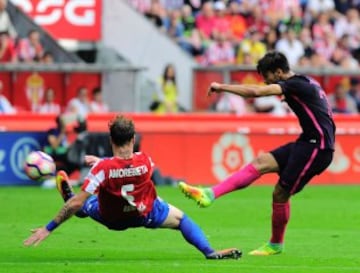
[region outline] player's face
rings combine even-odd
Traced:
[[[265,74],[263,75],[264,81],[267,84],[273,84],[279,82],[281,79],[282,71],[278,69],[276,72],[273,72],[269,71]]]

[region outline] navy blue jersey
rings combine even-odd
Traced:
[[[333,120],[331,108],[328,102],[326,94],[318,82],[309,77],[301,75],[294,75],[285,81],[279,82],[284,96],[285,96],[285,100],[298,118],[301,127],[303,131],[299,138],[299,139],[318,145],[320,149],[334,149],[335,135],[335,124]]]

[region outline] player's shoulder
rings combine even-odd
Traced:
[[[134,152],[134,157],[137,159],[146,159],[150,157],[145,153],[141,151],[137,152]]]
[[[134,157],[135,157],[139,160],[149,162],[151,166],[152,165],[153,166],[154,164],[150,156],[147,154],[143,152],[139,151],[140,152],[136,152],[134,153]]]

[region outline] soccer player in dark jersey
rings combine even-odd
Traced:
[[[269,52],[258,62],[257,71],[264,78],[266,85],[250,85],[246,84],[236,85],[222,84],[214,82],[209,87],[208,94],[224,92],[229,92],[244,97],[255,97],[275,95],[282,95],[299,120],[302,132],[295,142],[288,143],[269,152],[261,154],[250,163],[246,165],[220,183],[210,188],[194,187],[182,182],[178,185],[185,195],[193,199],[202,207],[208,207],[215,199],[233,191],[245,188],[266,173],[278,173],[279,179],[273,191],[272,218],[272,235],[269,241],[261,247],[250,252],[249,255],[269,255],[278,254],[283,251],[284,236],[290,213],[290,206],[289,201],[291,196],[301,191],[306,184],[315,176],[323,172],[331,163],[333,156],[335,136],[335,127],[330,106],[327,101],[326,94],[318,83],[310,77],[296,74],[290,70],[287,58],[280,52]]]
[[[134,122],[122,116],[118,116],[109,123],[110,138],[114,157],[102,159],[92,156],[87,156],[86,160],[92,167],[83,184],[80,192],[75,194],[69,184],[66,172],[59,171],[56,178],[57,187],[65,202],[63,207],[53,220],[43,227],[32,230],[32,235],[23,242],[26,246],[37,245],[49,236],[54,229],[75,214],[79,217],[89,216],[96,221],[112,230],[124,230],[128,228],[142,227],[149,228],[166,228],[180,230],[185,240],[197,248],[208,259],[237,259],[242,255],[238,249],[233,248],[217,251],[211,247],[200,227],[181,211],[158,197],[154,184],[150,179],[153,167],[152,159],[144,153],[140,152],[134,153],[135,133]]]

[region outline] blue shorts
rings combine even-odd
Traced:
[[[280,177],[278,182],[282,188],[289,192],[291,195],[301,191],[306,184],[315,176],[323,172],[331,163],[333,156],[333,151],[329,149],[321,150],[317,145],[303,141],[297,141],[295,142],[289,143],[276,149],[271,152],[279,166],[279,175]]]
[[[142,227],[149,228],[156,228],[160,227],[162,223],[166,220],[169,212],[169,204],[159,198],[155,199],[153,204],[153,208],[147,216],[134,218],[125,220],[126,221],[110,222],[106,221],[101,217],[99,209],[98,196],[94,195],[87,199],[81,210],[84,213],[91,217],[91,218],[112,230],[125,230],[128,228]]]

